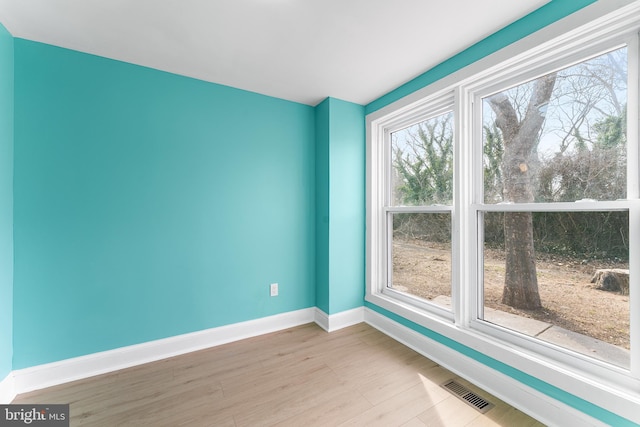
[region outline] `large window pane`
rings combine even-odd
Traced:
[[[394,206],[415,206],[439,204],[451,205],[453,197],[453,113],[447,113],[429,119],[391,134],[392,166],[391,198],[390,203]]]
[[[389,286],[395,290],[430,301],[448,308],[450,307],[451,287],[451,214],[447,213],[399,213],[393,214],[393,228],[391,249],[392,271]]]
[[[628,247],[629,211],[604,212],[484,212],[483,290],[484,296],[484,320],[527,335],[624,367],[629,367],[630,340]],[[515,220],[528,219],[532,225],[531,270],[519,268],[511,278],[508,271],[519,260],[513,259],[507,224],[514,221],[513,215],[522,215]],[[514,293],[538,293],[541,305],[535,309],[514,304],[510,296]],[[515,245],[526,245],[521,236]]]
[[[622,48],[484,98],[482,106],[483,130],[484,203],[512,202],[517,203],[544,202],[566,202],[586,199],[601,200],[626,199],[626,132],[627,86],[627,48]]]

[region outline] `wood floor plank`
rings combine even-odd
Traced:
[[[277,424],[289,418],[303,414],[335,393],[337,384],[340,384],[339,379],[326,367],[322,372],[310,373],[306,379],[279,391],[279,398],[266,400],[262,398],[254,401],[244,410],[234,416],[237,427],[264,425],[267,426]]]
[[[328,370],[327,366],[321,361],[314,358],[303,357],[296,360],[290,360],[285,364],[245,375],[222,380],[222,385],[225,396],[230,397],[238,394],[242,394],[248,397],[253,395],[269,393],[275,390],[283,389],[289,386],[293,386],[297,383],[306,379],[309,373],[312,374],[320,370]]]
[[[368,382],[364,383],[358,387],[358,390],[371,404],[376,405],[418,384],[422,383],[422,379],[428,372],[431,368],[438,367],[435,363],[425,358],[423,358],[410,365],[405,365],[387,374],[382,375]]]
[[[426,410],[417,417],[429,427],[460,426],[465,426],[470,423],[475,419],[481,416],[479,412],[460,400],[456,397],[449,395],[443,400]]]
[[[371,408],[373,406],[362,395],[355,393],[350,389],[346,387],[344,391],[340,393],[333,393],[324,401],[319,402],[318,404],[309,408],[305,411],[282,421],[275,425],[283,427],[289,426],[294,427],[302,426],[309,427],[317,426],[319,427],[330,426],[336,426],[346,421]]]
[[[369,326],[363,323],[328,334],[314,323],[150,363],[17,396],[13,403],[70,403],[71,426],[220,426],[224,427],[263,426],[402,426],[407,427],[442,426],[509,426],[540,427],[540,423],[461,379],[454,374]],[[453,377],[497,405],[485,414],[481,414],[439,386]]]
[[[426,424],[422,422],[419,418],[415,417],[417,418],[413,418],[407,422],[401,425],[400,427],[424,427],[427,425]]]
[[[543,427],[545,425],[536,420],[528,417],[518,410],[500,401],[493,410],[490,411],[484,416],[476,418],[465,427],[491,427],[515,425],[519,427]]]
[[[381,426],[400,425],[407,422],[437,404],[446,397],[439,392],[427,389],[421,384],[417,384],[404,392],[384,401],[354,418],[340,425],[345,427],[364,426]]]

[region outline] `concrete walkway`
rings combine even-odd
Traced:
[[[630,369],[630,351],[625,349],[588,336],[564,329],[549,323],[485,307],[484,320],[514,331],[554,344],[627,369]],[[433,299],[432,302],[444,307],[451,308],[450,296],[440,296]]]

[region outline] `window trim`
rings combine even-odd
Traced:
[[[429,119],[453,112],[454,130],[454,159],[456,142],[455,133],[454,92],[450,91],[445,91],[413,107],[405,114],[395,116],[383,124],[384,132],[380,141],[382,151],[381,155],[385,166],[380,183],[383,187],[383,216],[380,220],[384,222],[383,244],[386,255],[384,266],[384,280],[379,281],[377,291],[390,297],[431,313],[449,321],[454,322],[454,309],[449,310],[430,301],[417,298],[389,287],[392,275],[392,231],[390,217],[397,213],[450,213],[452,222],[451,251],[451,296],[453,302],[456,291],[454,287],[456,270],[455,265],[455,236],[453,224],[454,218],[453,205],[395,206],[392,202],[392,178],[393,171],[391,145],[391,134],[395,132]],[[454,187],[455,185],[455,172],[454,174]]]
[[[447,212],[452,216],[452,302],[455,298],[456,292],[454,285],[457,273],[455,255],[456,241],[454,206],[391,206],[390,197],[391,191],[390,187],[392,168],[391,163],[390,134],[427,119],[449,112],[453,112],[454,128],[456,124],[454,105],[455,94],[452,89],[436,93],[427,99],[403,109],[380,120],[373,126],[367,126],[367,132],[374,136],[377,149],[371,150],[372,144],[367,145],[367,170],[372,171],[370,165],[375,165],[380,173],[376,174],[376,181],[374,185],[371,179],[367,179],[368,192],[376,209],[367,209],[368,230],[375,226],[377,231],[370,233],[371,245],[367,244],[367,253],[379,260],[385,260],[371,265],[374,270],[369,277],[376,277],[373,287],[367,285],[367,295],[375,298],[380,297],[385,301],[397,301],[414,309],[423,310],[439,317],[453,324],[455,310],[453,306],[451,311],[425,300],[419,300],[403,293],[386,287],[390,276],[391,254],[390,248],[391,242],[390,231],[387,226],[389,214],[398,213],[414,213]],[[454,129],[454,148],[457,143]],[[376,188],[375,194],[371,191]]]
[[[478,199],[471,174],[454,175],[454,202],[452,210],[452,274],[452,302],[453,318],[429,311],[380,291],[379,284],[381,254],[385,247],[380,238],[386,234],[381,229],[385,192],[378,173],[373,172],[385,166],[380,151],[387,127],[395,121],[400,122],[404,114],[416,116],[430,110],[442,96],[453,96],[454,127],[454,170],[470,170],[478,149],[466,141],[473,141],[473,97],[492,86],[508,86],[506,82],[518,83],[569,65],[625,43],[638,57],[639,45],[636,34],[640,26],[640,4],[636,2],[604,15],[597,14],[604,6],[593,7],[573,20],[573,29],[565,32],[567,23],[557,23],[428,86],[367,116],[367,274],[366,301],[390,311],[459,343],[475,349],[492,358],[606,409],[631,419],[637,419],[635,412],[640,406],[640,353],[640,333],[633,332],[631,346],[634,352],[630,371],[591,358],[572,355],[567,360],[553,348],[547,353],[521,346],[514,348],[514,340],[496,338],[495,331],[487,331],[473,323],[474,283],[479,268],[476,243],[477,223],[475,214],[480,206],[472,202]],[[613,209],[630,209],[630,253],[640,254],[640,200],[619,201],[606,204]],[[638,78],[629,79],[628,117],[638,117]],[[637,120],[629,120],[628,127],[629,156],[639,157]],[[630,298],[631,331],[640,328],[640,297]],[[627,185],[628,197],[638,197],[639,186],[637,169]],[[628,74],[638,76],[638,59],[629,63]],[[630,270],[640,273],[640,260],[630,257]],[[587,204],[568,203],[573,210],[588,210],[594,207]],[[525,207],[529,210],[545,210],[543,204]],[[493,209],[488,205],[482,205],[482,210]],[[519,205],[513,210],[523,210],[523,205]],[[605,206],[599,201],[598,209]]]
[[[599,40],[592,44],[587,43],[578,51],[561,51],[557,58],[550,55],[539,65],[533,66],[528,73],[517,68],[515,76],[493,78],[485,77],[464,87],[467,97],[469,115],[472,119],[469,125],[473,128],[473,162],[476,166],[482,163],[482,146],[476,141],[482,141],[482,108],[472,108],[482,104],[482,99],[492,94],[587,60],[624,46],[628,47],[627,56],[629,66],[638,64],[638,34],[629,32],[607,38],[606,43]],[[613,371],[616,376],[630,376],[640,381],[638,357],[630,357],[630,366],[628,370],[549,343],[526,336],[480,319],[479,315],[483,304],[482,295],[482,266],[478,265],[468,283],[467,291],[471,299],[468,327],[482,332],[564,364],[568,367],[587,372],[599,378],[609,378]],[[473,234],[478,235],[481,231],[478,221],[480,212],[527,212],[556,211],[560,212],[579,211],[629,211],[630,225],[630,236],[634,235],[630,218],[637,217],[640,213],[637,209],[638,195],[638,157],[627,162],[627,199],[616,201],[531,203],[496,204],[484,203],[482,195],[482,168],[476,167],[471,169],[477,174],[474,180],[473,199],[464,201],[471,205],[471,215],[473,219]],[[628,131],[627,151],[631,147],[637,148],[639,136]],[[628,105],[638,105],[638,91],[633,93],[628,87]],[[482,258],[480,242],[472,247],[473,256],[479,263]],[[639,341],[638,333],[632,330],[631,335],[632,347],[639,348],[632,343]],[[630,248],[630,261],[639,254]],[[504,75],[508,75],[509,68],[505,66]],[[627,81],[634,80],[630,72]]]

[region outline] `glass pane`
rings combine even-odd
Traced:
[[[586,199],[613,200],[626,198],[627,48],[622,48],[490,96],[483,99],[483,143],[484,197],[485,203],[569,202]]]
[[[445,114],[432,118],[391,134],[392,166],[391,189],[391,198],[390,202],[392,206],[415,206],[440,204],[451,205],[453,198],[453,114],[450,112]]]
[[[450,309],[451,303],[451,213],[401,213],[393,214],[393,232],[391,249],[392,261],[392,273],[389,286],[395,290],[430,301],[434,303]]]
[[[629,216],[628,211],[610,212],[484,212],[484,249],[483,253],[484,291],[484,320],[516,331],[619,366],[629,368],[630,360],[629,268],[628,259]]]

